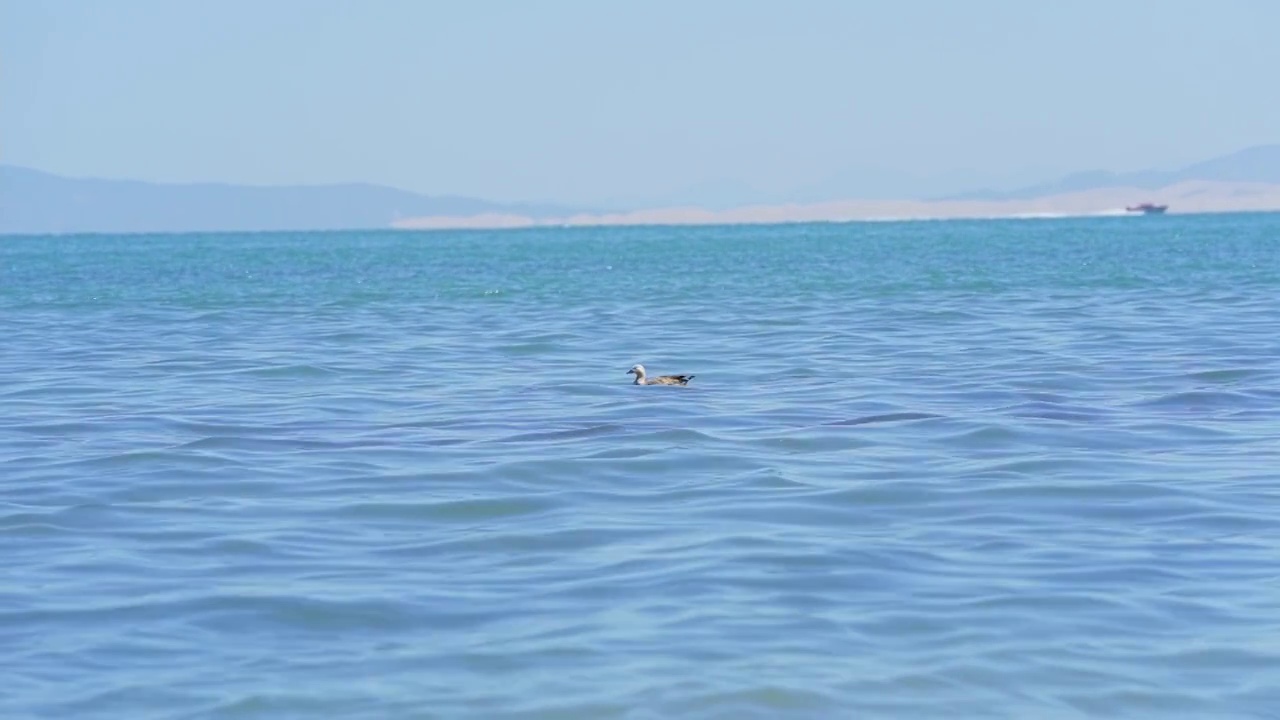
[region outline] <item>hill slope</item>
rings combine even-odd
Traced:
[[[1280,145],[1264,145],[1253,147],[1171,171],[1150,171],[1123,173],[1097,170],[1071,174],[1053,182],[1035,185],[1008,192],[984,190],[947,197],[942,200],[1019,200],[1108,188],[1160,189],[1188,182],[1257,183],[1280,185]]]
[[[153,232],[297,230],[389,228],[399,218],[448,215],[467,216],[494,213],[513,213],[537,218],[571,214],[575,209],[527,204],[507,204],[462,197],[430,197],[388,187],[366,184],[265,187],[207,183],[193,184],[166,184],[121,180],[67,178],[25,168],[0,165],[0,233]]]

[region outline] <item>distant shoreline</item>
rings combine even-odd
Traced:
[[[691,201],[613,209],[579,204],[493,201],[454,195],[433,196],[367,183],[265,186],[218,183],[176,183],[61,176],[29,168],[0,165],[0,236],[39,235],[358,231],[389,230],[487,230],[566,227],[721,226],[816,223],[1026,219],[1125,216],[1127,207],[1144,203],[1168,205],[1168,215],[1280,211],[1280,145],[1258,146],[1173,171],[1075,173],[1053,182],[1011,190],[984,190],[946,197],[877,200],[849,198],[810,202],[745,203],[714,210]]]
[[[126,231],[77,231],[32,233],[0,232],[0,239],[50,237],[149,236],[320,234],[360,233],[469,232],[488,232],[561,229],[572,230],[619,228],[635,229],[646,228],[717,228],[816,225],[972,222],[1002,222],[1132,218],[1136,222],[1157,220],[1161,217],[1191,217],[1195,216],[1280,213],[1280,208],[1258,209],[1188,211],[1145,217],[1140,214],[1114,211],[1070,214],[1052,214],[932,217],[869,217],[865,218],[699,222],[666,222],[658,221],[618,223],[559,223],[538,221],[533,223],[497,225],[465,224],[413,227],[378,226],[342,228],[278,229],[210,229]]]
[[[581,214],[558,218],[538,218],[515,214],[493,214],[405,218],[391,224],[398,230],[438,230],[579,227],[755,225],[809,223],[1030,219],[1143,216],[1124,208],[1143,201],[1169,205],[1168,215],[1280,211],[1280,185],[1251,183],[1189,182],[1154,191],[1126,188],[1112,188],[1024,200],[990,201],[841,201],[824,203],[752,206],[716,211],[693,207],[675,207],[595,215]]]

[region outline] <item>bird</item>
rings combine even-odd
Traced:
[[[637,363],[627,371],[627,374],[635,374],[635,380],[633,384],[638,385],[686,385],[695,375],[672,375],[658,376],[651,378],[647,378],[644,366]]]

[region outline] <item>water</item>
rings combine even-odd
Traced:
[[[1280,716],[1280,215],[706,228],[567,229],[502,232],[3,238],[0,251],[0,718],[28,718],[1244,718]],[[697,374],[689,388],[631,387],[627,367]]]

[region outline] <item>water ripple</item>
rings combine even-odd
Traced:
[[[1280,421],[1280,259],[1272,216],[982,223],[924,223],[742,228],[664,228],[413,235],[397,233],[5,240],[0,256],[0,548],[7,562],[0,594],[2,717],[344,718],[1129,717],[1260,718],[1280,707],[1280,570]],[[623,371],[637,361],[657,372],[695,372],[689,388],[635,388]],[[654,270],[649,256],[678,241],[688,264]]]

